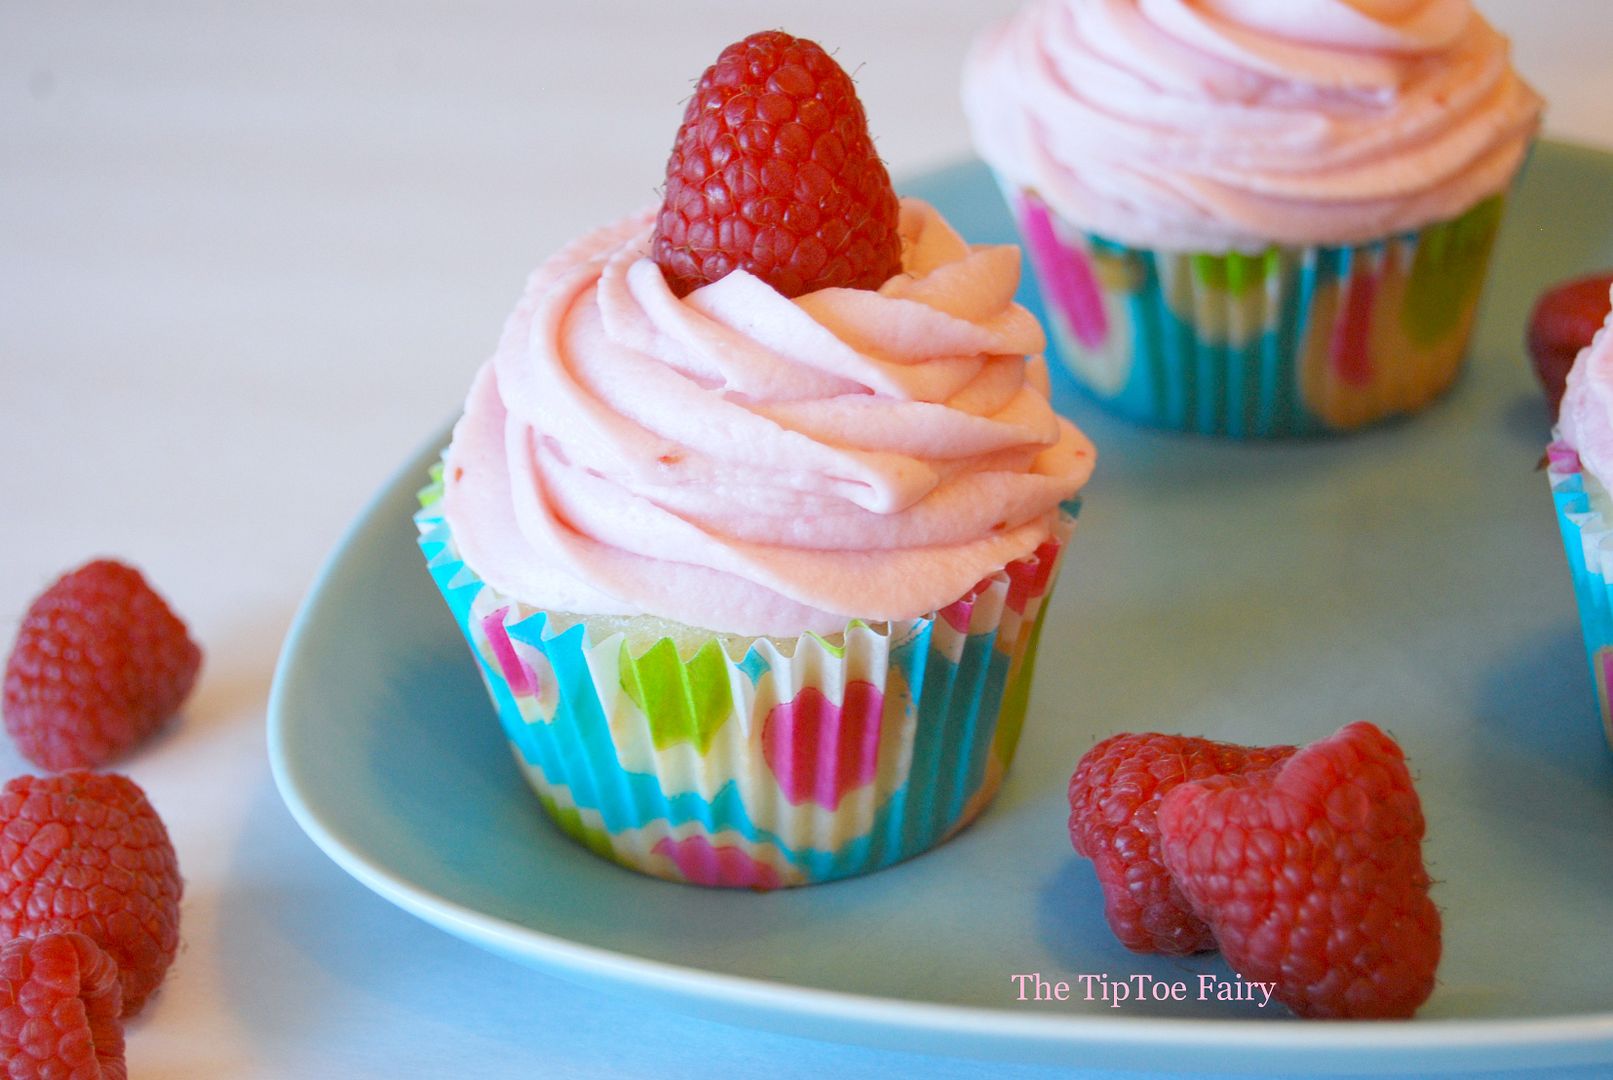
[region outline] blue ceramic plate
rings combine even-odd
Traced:
[[[1047,630],[1021,754],[996,805],[964,835],[928,855],[866,878],[767,895],[702,890],[639,877],[580,850],[550,826],[513,765],[472,662],[419,559],[410,522],[414,494],[446,436],[439,433],[382,490],[329,561],[287,639],[270,704],[269,744],[279,788],[299,823],[336,862],[383,897],[458,936],[558,976],[649,998],[704,1017],[824,1038],[943,1053],[1103,1067],[1321,1071],[1447,1070],[1613,1060],[1613,758],[1603,744],[1546,480],[1535,471],[1549,423],[1518,346],[1530,301],[1548,281],[1613,261],[1613,157],[1550,143],[1538,149],[1505,229],[1470,368],[1449,397],[1417,419],[1326,442],[1243,444],[1164,435],[1121,425],[1071,397],[1060,402],[1100,446],[1100,465]],[[1394,731],[1414,762],[1429,824],[1427,852],[1447,926],[1439,989],[1413,1023],[1322,1024],[1286,1019],[1249,1003],[1198,1000],[1199,979],[1231,980],[1219,958],[1134,957],[1106,931],[1094,875],[1065,839],[1064,784],[1078,756],[1097,739],[1120,730],[1173,730],[1253,743],[1306,742],[1362,716]],[[983,169],[964,165],[911,183],[975,240],[1009,240],[1009,222]],[[1187,982],[1188,1001],[1108,1003],[1084,1000],[1082,976]],[[1067,1002],[1019,1002],[1016,987],[1032,972],[1075,988]]]

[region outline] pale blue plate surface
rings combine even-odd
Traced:
[[[1548,143],[1537,151],[1505,230],[1470,369],[1451,395],[1423,416],[1342,440],[1247,445],[1152,433],[1108,419],[1060,387],[1060,403],[1100,446],[1099,471],[1043,638],[1043,660],[1019,758],[995,807],[959,839],[911,862],[863,879],[767,895],[702,890],[645,879],[588,855],[552,829],[515,769],[468,654],[421,564],[410,523],[414,495],[445,436],[432,439],[379,494],[327,564],[288,637],[271,699],[269,744],[278,785],[297,820],[333,859],[380,895],[454,934],[563,977],[644,996],[707,1018],[888,1047],[1111,1068],[1298,1071],[1453,1070],[1613,1061],[1613,757],[1602,743],[1547,485],[1535,468],[1549,424],[1518,347],[1528,305],[1545,282],[1613,261],[1613,157]],[[1217,958],[1133,957],[1107,933],[1093,873],[1067,846],[1063,787],[1076,760],[1096,739],[1121,730],[1172,730],[1250,742],[1305,742],[1361,716],[1392,729],[1412,758],[1430,827],[1427,852],[1447,926],[1440,988],[1414,1023],[1325,1025],[1278,1018],[1244,1003],[1017,1003],[1011,975],[1145,974],[1172,981],[1231,975]],[[984,171],[968,165],[905,186],[937,203],[971,240],[1009,239],[1009,222]]]

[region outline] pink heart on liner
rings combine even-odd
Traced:
[[[1004,568],[1011,582],[1005,603],[1017,613],[1023,614],[1030,599],[1041,596],[1046,592],[1060,547],[1058,540],[1050,539],[1042,543],[1031,556],[1015,561]]]
[[[846,793],[872,781],[876,773],[883,707],[883,692],[871,682],[855,680],[846,683],[843,704],[835,705],[817,687],[806,687],[792,700],[774,707],[768,714],[762,730],[763,756],[789,802],[795,806],[810,800],[830,810],[836,810]]]
[[[1359,265],[1344,286],[1345,294],[1342,309],[1337,317],[1331,340],[1331,357],[1334,371],[1339,381],[1347,386],[1356,388],[1369,386],[1374,378],[1371,350],[1372,321],[1380,279],[1379,275]]]
[[[1037,198],[1027,196],[1021,200],[1021,216],[1023,232],[1036,260],[1044,292],[1064,316],[1074,336],[1083,347],[1093,349],[1101,347],[1109,336],[1108,318],[1104,305],[1102,291],[1086,255],[1076,247],[1063,244],[1058,237],[1049,211]]]
[[[782,883],[778,871],[773,867],[754,858],[741,848],[732,845],[714,846],[704,836],[696,834],[681,841],[663,838],[652,849],[652,853],[667,857],[675,863],[681,875],[690,883],[718,887],[747,887],[760,890],[777,889]]]
[[[938,615],[959,633],[967,633],[978,593],[978,587],[961,598],[939,611]]]
[[[500,608],[481,619],[481,626],[501,671],[512,692],[518,696],[538,694],[541,686],[537,673],[519,656],[507,634],[504,621],[508,608]]]

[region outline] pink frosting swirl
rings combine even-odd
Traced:
[[[1613,483],[1613,312],[1606,321],[1591,343],[1578,354],[1569,372],[1558,416],[1558,428],[1561,436],[1576,452],[1584,469],[1590,473],[1605,487]]]
[[[1272,243],[1298,245],[1359,243],[1453,217],[1509,185],[1536,130],[1541,101],[1510,67],[1507,42],[1464,0],[1036,0],[979,39],[966,66],[965,103],[981,155],[1010,183],[1034,189],[1070,223],[1135,246],[1197,251],[1258,250]]]
[[[743,270],[677,299],[647,253],[653,217],[648,211],[581,239],[534,272],[493,356],[475,380],[445,463],[444,511],[465,562],[494,588],[539,608],[589,614],[650,614],[720,632],[782,635],[843,630],[849,619],[907,619],[941,608],[1011,561],[1029,555],[1052,534],[1060,504],[1084,484],[1095,460],[1090,442],[1049,408],[1041,328],[1012,298],[1019,278],[1019,251],[1007,246],[971,248],[926,204],[902,201],[903,271],[877,290],[825,289],[790,301]]]

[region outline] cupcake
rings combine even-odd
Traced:
[[[927,850],[967,824],[994,796],[1020,737],[1042,615],[1095,457],[1090,443],[1049,407],[1041,328],[1013,299],[1020,272],[1014,247],[971,247],[927,204],[894,196],[849,79],[816,44],[771,31],[728,47],[697,85],[668,165],[665,203],[575,241],[532,274],[491,359],[481,369],[417,519],[429,568],[473,649],[520,767],[554,822],[593,852],[650,875],[707,885],[771,888],[831,880],[880,868]]]
[[[1569,371],[1554,436],[1547,455],[1548,470],[1559,526],[1572,576],[1585,644],[1603,725],[1609,741],[1613,746],[1613,708],[1610,704],[1610,686],[1613,682],[1613,542],[1613,507],[1608,488],[1613,479],[1613,318],[1611,314],[1590,345],[1580,352]]]
[[[1453,381],[1463,356],[1507,192],[1536,130],[1541,102],[1510,68],[1507,42],[1464,0],[1327,0],[1295,5],[1246,0],[1150,3],[1137,0],[1036,0],[980,38],[968,59],[963,96],[977,146],[997,176],[1024,238],[1049,313],[1056,353],[1086,391],[1113,411],[1147,425],[1231,436],[1273,436],[1341,431],[1422,408]]]

